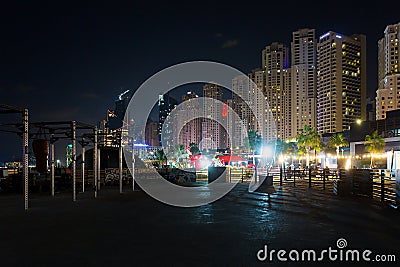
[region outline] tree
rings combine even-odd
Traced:
[[[306,151],[307,159],[306,165],[309,166],[309,155],[312,150],[317,151],[319,151],[322,147],[322,142],[319,134],[310,126],[306,125],[302,131],[301,132],[301,133],[296,136],[296,139],[298,143],[299,150],[303,149]]]
[[[339,134],[334,134],[331,138],[328,143],[328,147],[335,148],[336,148],[337,159],[339,157],[339,153],[340,147],[348,147],[349,145],[348,141],[347,141],[341,133],[337,133]]]
[[[248,133],[248,137],[245,138],[245,143],[248,150],[248,151],[252,153],[253,157],[253,164],[255,164],[255,158],[254,156],[256,151],[261,148],[261,146],[263,142],[261,135],[259,135],[257,131],[251,130]]]
[[[189,144],[191,154],[194,155],[199,154],[200,152],[199,148],[198,148],[197,144],[192,142],[192,143]]]
[[[297,143],[293,142],[284,142],[282,148],[283,153],[289,155],[291,159],[291,163],[293,163],[293,156],[297,154],[298,152],[298,147]]]
[[[161,166],[162,166],[165,161],[166,163],[167,159],[167,158],[163,150],[164,149],[158,149],[156,153],[156,159],[158,162],[160,167]]]
[[[297,154],[298,151],[297,144],[298,143],[292,142],[283,141],[278,138],[276,141],[276,153],[279,154],[282,159],[284,155],[289,155],[291,158],[291,163],[293,163],[292,157]]]
[[[245,143],[248,150],[254,154],[261,146],[262,144],[262,139],[261,135],[259,135],[257,131],[251,130],[248,132],[248,136],[249,137],[245,138]]]
[[[373,166],[373,160],[374,154],[380,153],[384,152],[385,142],[383,138],[379,135],[377,130],[376,130],[371,134],[373,135],[366,135],[365,142],[364,140],[365,150],[370,153],[371,153],[371,157],[370,168],[374,167]]]

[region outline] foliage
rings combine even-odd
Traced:
[[[364,142],[366,152],[373,153],[373,154],[380,153],[384,152],[385,141],[384,140],[378,133],[377,130],[373,132],[372,135],[367,135]]]
[[[340,146],[341,147],[348,147],[349,145],[349,143],[341,133],[337,133],[332,136],[328,143],[328,147],[335,148],[336,148],[336,153],[338,157],[339,155]]]
[[[245,138],[245,143],[246,148],[251,152],[254,153],[260,148],[261,148],[263,141],[261,135],[259,135],[257,131],[251,130],[248,133],[248,137]]]
[[[372,169],[373,165],[373,162],[374,154],[384,152],[385,142],[383,138],[379,135],[377,130],[376,130],[371,134],[373,135],[367,135],[364,142],[365,148],[366,151],[370,153],[371,153],[371,159],[370,166]]]
[[[321,140],[320,135],[310,126],[306,125],[302,131],[301,132],[301,133],[296,136],[296,140],[298,143],[298,147],[300,151],[305,150],[305,152],[307,156],[307,167],[309,164],[309,155],[310,151],[314,150],[314,152],[319,151],[323,148],[323,144]]]
[[[200,151],[197,145],[197,144],[192,142],[192,143],[189,144],[190,148],[190,151],[192,155],[195,155],[200,153]]]
[[[163,163],[167,161],[167,158],[163,150],[164,149],[158,149],[156,153],[156,159],[159,163],[159,166],[163,165]]]
[[[298,147],[300,148],[304,148],[308,154],[311,150],[319,150],[323,147],[321,139],[319,134],[311,127],[307,125],[306,125],[302,131],[301,132],[301,133],[296,136],[296,139],[298,143]]]

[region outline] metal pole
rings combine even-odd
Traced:
[[[55,165],[54,156],[55,152],[54,145],[54,134],[52,134],[50,141],[50,150],[51,162],[50,160],[51,166],[51,194],[54,198],[55,192]]]
[[[323,169],[323,190],[327,189],[326,188],[326,171],[327,170]]]
[[[28,109],[24,109],[23,114],[23,124],[24,128],[23,135],[23,156],[23,166],[24,186],[24,201],[25,211],[27,211],[29,207],[28,198],[28,189],[29,191],[28,184],[28,148],[29,140],[28,129],[29,125],[28,120]]]
[[[295,181],[296,177],[296,169],[294,169],[293,176],[293,184],[294,188],[296,185]]]
[[[282,187],[283,173],[283,172],[284,168],[283,170],[281,166],[280,168],[280,186]]]
[[[94,130],[94,137],[93,154],[93,180],[94,196],[96,199],[97,195],[97,156],[98,134],[97,126]]]
[[[76,199],[76,121],[72,121],[72,170],[73,188],[73,200],[75,203]]]
[[[381,201],[384,202],[385,198],[385,189],[384,184],[385,186],[384,182],[385,176],[384,170],[381,170],[381,178],[380,176],[381,180]]]
[[[309,174],[308,172],[309,180],[309,188],[311,188],[311,186],[312,182],[311,184],[312,173],[311,168],[309,168]]]
[[[123,177],[122,172],[122,156],[123,158],[122,151],[122,133],[120,133],[119,142],[119,182],[120,194],[122,194],[123,190],[122,181]]]
[[[135,163],[134,148],[134,144],[132,141],[132,172],[131,170],[132,178],[132,191],[136,190],[135,189]]]
[[[97,182],[97,186],[98,190],[100,190],[101,184],[101,150],[99,147],[97,150],[97,180],[98,178]]]
[[[82,161],[81,165],[82,171],[82,192],[85,192],[85,144],[83,139],[82,141]]]

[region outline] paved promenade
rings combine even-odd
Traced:
[[[227,195],[220,200],[208,205],[196,208],[179,208],[166,205],[153,199],[142,191],[128,192],[120,195],[116,188],[105,188],[99,194],[98,200],[93,198],[92,192],[78,194],[76,203],[72,203],[70,194],[65,193],[59,194],[53,199],[47,195],[32,195],[30,204],[31,208],[27,214],[23,211],[23,200],[21,195],[0,195],[0,258],[1,266],[276,266],[287,265],[296,267],[299,263],[259,262],[256,253],[266,245],[271,249],[325,249],[330,246],[335,247],[337,239],[342,238],[346,239],[348,248],[369,249],[375,253],[395,254],[400,261],[400,213],[375,201],[362,198],[342,198],[320,190],[285,187],[281,189],[275,186],[277,192],[271,196],[270,202],[266,193],[247,193],[247,185],[239,184]],[[335,263],[334,265],[348,266],[349,263]],[[311,266],[308,262],[300,266]],[[388,262],[381,266],[391,266]]]

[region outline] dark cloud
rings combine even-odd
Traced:
[[[80,95],[84,98],[89,99],[95,99],[99,98],[99,95],[93,92],[84,92]]]
[[[228,40],[223,43],[222,48],[230,48],[238,45],[239,44],[239,40],[235,39],[231,40]]]

